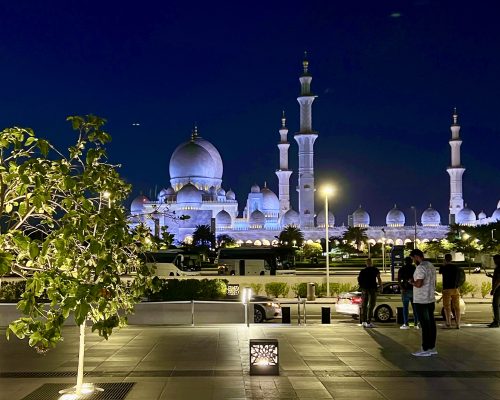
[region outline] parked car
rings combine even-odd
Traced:
[[[380,322],[387,322],[397,314],[397,308],[402,306],[401,293],[400,288],[397,282],[387,282],[382,284],[382,293],[378,293],[377,300],[374,312],[374,318]],[[341,293],[338,297],[335,306],[336,313],[350,315],[355,318],[359,317],[360,309],[362,302],[361,292],[359,291]],[[435,311],[435,315],[444,317],[444,310],[442,300],[442,294],[435,291],[436,306]],[[465,315],[465,302],[460,298],[460,311],[461,315]],[[410,314],[412,314],[412,308],[410,305]]]
[[[282,312],[280,304],[274,300],[264,296],[255,296],[251,298],[251,303],[254,303],[254,323],[260,323],[273,319],[277,318],[281,318]]]

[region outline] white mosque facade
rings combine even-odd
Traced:
[[[323,208],[318,210],[315,204],[314,157],[314,144],[319,135],[312,127],[312,104],[316,96],[311,93],[311,76],[308,70],[308,60],[303,61],[303,72],[300,77],[301,91],[298,100],[300,108],[300,130],[293,136],[298,145],[298,171],[290,170],[288,164],[288,131],[284,114],[281,121],[279,148],[279,168],[276,172],[278,180],[278,196],[265,184],[261,187],[255,183],[251,188],[244,203],[243,213],[239,213],[239,203],[234,192],[223,188],[223,162],[220,154],[214,145],[200,136],[195,127],[189,140],[179,145],[172,154],[169,165],[170,185],[159,192],[156,199],[150,199],[143,195],[136,197],[131,203],[131,214],[134,218],[134,223],[144,223],[157,233],[162,226],[167,226],[178,242],[189,241],[197,225],[210,225],[217,236],[227,234],[241,244],[267,245],[276,244],[276,238],[285,227],[291,225],[301,229],[307,241],[318,241],[325,237],[325,224],[329,225],[329,236],[341,237],[348,227],[335,225],[335,217],[330,211],[327,218]],[[443,221],[439,213],[430,206],[420,216],[419,223],[415,225],[416,213],[409,222],[404,214],[396,205],[388,211],[385,226],[371,226],[369,213],[361,207],[355,209],[350,217],[349,225],[366,228],[370,243],[383,242],[396,245],[414,241],[427,242],[445,237],[449,229],[448,224],[475,225],[486,224],[500,220],[500,201],[490,218],[483,211],[477,215],[463,201],[462,177],[465,170],[460,161],[460,127],[455,109],[452,118],[450,147],[451,151],[451,165],[447,169],[450,179],[449,221]],[[290,201],[290,181],[292,174],[297,176],[298,207],[294,210]],[[188,219],[171,219],[171,213],[190,216]]]

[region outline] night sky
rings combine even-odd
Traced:
[[[297,147],[292,134],[298,130],[299,77],[304,49],[308,51],[313,92],[318,95],[313,107],[313,127],[320,133],[315,146],[316,183],[334,182],[339,190],[330,205],[341,225],[360,203],[371,215],[373,225],[385,224],[385,214],[396,203],[405,213],[409,224],[414,223],[410,206],[415,205],[420,213],[431,203],[441,214],[443,224],[448,221],[449,179],[446,169],[450,161],[449,141],[452,108],[457,106],[462,138],[462,162],[466,168],[464,176],[464,199],[473,210],[491,215],[500,197],[499,116],[500,31],[497,12],[488,3],[433,1],[384,1],[357,2],[319,1],[215,2],[211,1],[159,2],[65,2],[5,1],[0,4],[0,126],[27,125],[62,148],[74,139],[65,116],[92,113],[106,118],[113,141],[109,147],[111,161],[122,164],[121,173],[133,185],[134,195],[153,192],[167,186],[170,155],[178,144],[188,139],[195,121],[201,134],[219,149],[224,163],[223,188],[235,190],[241,211],[252,183],[267,183],[277,193],[278,144],[281,109],[287,110],[292,174],[291,189],[297,185]],[[296,193],[292,203],[297,210]]]

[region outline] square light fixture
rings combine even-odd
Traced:
[[[240,288],[239,284],[228,284],[227,287],[226,296],[230,298],[239,298],[240,294]]]
[[[279,375],[279,348],[277,339],[250,339],[249,345],[250,365],[250,375]]]

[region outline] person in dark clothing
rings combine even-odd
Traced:
[[[451,263],[452,259],[451,254],[445,254],[445,263],[439,268],[439,272],[442,276],[443,290],[443,308],[444,308],[446,328],[451,328],[452,310],[455,317],[456,327],[458,330],[460,327],[460,293],[458,288],[459,276],[460,271],[458,266]]]
[[[414,325],[415,329],[419,329],[418,321],[418,317],[413,303],[413,286],[409,282],[410,279],[412,279],[416,268],[413,262],[411,257],[406,257],[404,261],[404,265],[398,270],[398,282],[401,290],[401,294],[403,306],[403,324],[399,329],[409,329],[409,305],[411,301],[414,318]]]
[[[493,313],[493,321],[487,327],[494,328],[500,328],[500,254],[496,254],[493,258],[495,264],[495,268],[493,274],[486,273],[486,275],[492,278],[492,289],[490,293],[493,297],[492,303]]]
[[[372,261],[369,257],[366,261],[366,267],[362,270],[360,272],[358,276],[358,281],[362,294],[362,302],[360,316],[360,321],[363,327],[367,328],[371,328],[375,326],[371,322],[376,302],[378,288],[377,287],[377,281],[380,287],[382,283],[380,276],[380,271],[372,265]]]

